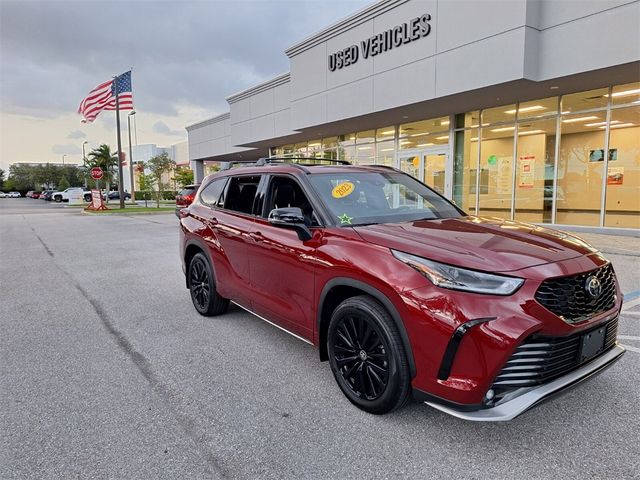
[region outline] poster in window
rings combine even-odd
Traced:
[[[527,156],[519,156],[519,168],[518,187],[523,188],[531,188],[534,186],[535,174],[535,156],[531,155]]]
[[[512,180],[511,175],[511,171],[512,157],[508,156],[503,157],[499,157],[497,163],[498,166],[497,171],[497,194],[511,194]]]
[[[624,176],[624,167],[615,166],[611,166],[608,168],[607,185],[622,185]]]
[[[589,157],[589,162],[599,162],[604,160],[605,153],[605,149],[598,149],[594,150],[590,150]],[[609,161],[613,161],[617,160],[617,149],[613,148],[609,148]]]

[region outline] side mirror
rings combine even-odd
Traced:
[[[294,229],[297,233],[300,240],[305,241],[312,239],[312,234],[305,222],[305,219],[301,209],[297,207],[290,207],[288,208],[279,208],[271,210],[268,219],[269,223],[277,227]]]

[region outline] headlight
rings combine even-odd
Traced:
[[[391,250],[394,257],[413,268],[426,277],[436,286],[449,289],[496,295],[509,295],[513,293],[524,283],[523,279],[479,272],[465,269],[444,264],[395,250]]]

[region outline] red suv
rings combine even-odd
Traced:
[[[611,264],[593,248],[576,237],[541,227],[501,219],[471,216],[416,179],[395,169],[381,166],[354,166],[335,161],[328,165],[286,163],[264,158],[253,165],[224,170],[205,178],[191,206],[180,212],[182,261],[193,304],[200,314],[210,316],[225,313],[230,301],[296,337],[318,347],[320,360],[328,360],[340,389],[351,402],[367,412],[382,414],[402,406],[411,395],[442,411],[467,420],[509,420],[553,394],[594,375],[618,360],[625,350],[615,342],[622,296]]]
[[[183,188],[180,193],[176,195],[176,208],[175,212],[178,217],[180,212],[184,208],[188,207],[192,203],[194,198],[197,191],[201,184],[194,184],[192,185],[188,185]]]

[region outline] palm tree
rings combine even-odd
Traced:
[[[109,146],[106,144],[102,144],[98,148],[94,149],[88,154],[87,165],[87,170],[96,167],[100,167],[103,171],[103,178],[107,183],[107,187],[111,184],[115,174],[115,168],[118,164],[118,159],[117,154],[112,153]]]

